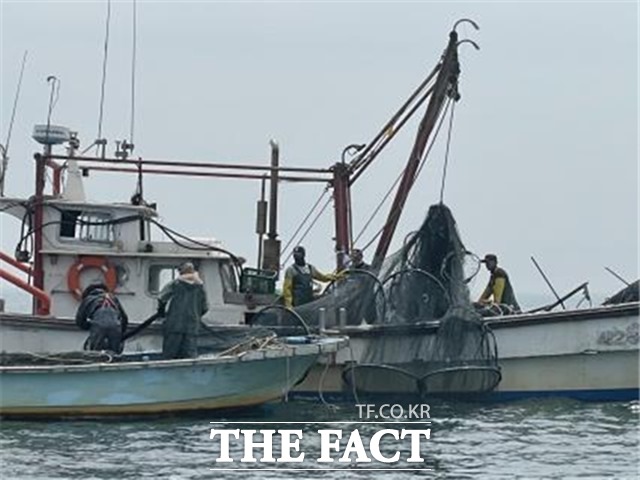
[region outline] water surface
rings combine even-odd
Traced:
[[[422,453],[426,463],[416,466],[403,462],[389,466],[377,463],[359,466],[360,468],[391,467],[413,467],[421,470],[374,472],[335,464],[323,466],[346,467],[341,471],[211,471],[222,466],[214,462],[219,452],[217,443],[209,439],[210,428],[302,428],[304,433],[305,462],[274,466],[320,468],[315,461],[320,454],[315,435],[320,428],[341,428],[348,433],[357,427],[363,439],[367,439],[380,428],[403,428],[396,425],[361,424],[357,425],[316,423],[325,422],[359,421],[357,408],[352,404],[342,404],[329,408],[319,403],[296,401],[222,416],[205,415],[137,420],[29,422],[4,420],[0,425],[0,478],[5,479],[114,479],[119,478],[219,479],[304,478],[350,479],[363,478],[407,479],[411,478],[494,479],[523,478],[601,478],[638,479],[640,411],[638,403],[584,403],[565,400],[544,399],[498,404],[431,403],[431,439],[422,441]],[[232,425],[228,422],[307,422],[303,425],[277,424],[268,426],[257,424]],[[237,460],[242,456],[242,445],[231,444],[231,456]],[[398,445],[382,441],[382,453],[398,450]],[[241,464],[236,461],[223,467],[259,467],[265,464]],[[408,457],[409,445],[401,442],[402,458]],[[408,424],[407,428],[425,427]]]

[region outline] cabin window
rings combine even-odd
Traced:
[[[115,238],[114,227],[111,215],[106,213],[86,212],[78,210],[63,210],[61,215],[60,232],[60,237],[64,239],[71,239],[86,242],[105,242],[112,243]]]
[[[232,264],[227,261],[221,261],[219,265],[220,265],[220,271],[221,281],[224,291],[231,292],[237,291],[237,281],[235,271]]]
[[[157,295],[165,285],[177,278],[179,274],[177,266],[161,265],[153,265],[149,268],[148,285],[148,291],[153,295]]]

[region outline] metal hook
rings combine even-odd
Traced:
[[[480,48],[477,43],[469,39],[464,39],[460,41],[459,41],[456,46],[458,47],[462,44],[464,43],[468,43],[472,45],[476,50],[480,50]]]
[[[51,117],[53,109],[56,103],[59,89],[60,82],[58,78],[53,75],[49,75],[46,79],[47,83],[51,83],[51,88],[48,109],[47,119],[46,142],[44,143],[48,144],[48,140],[50,132]]]
[[[464,18],[459,20],[454,24],[453,29],[454,32],[460,23],[467,23],[471,24],[474,28],[475,30],[479,30],[479,25],[478,27],[477,23],[470,19]]]
[[[57,102],[59,94],[60,84],[60,80],[54,75],[49,75],[46,79],[47,83],[51,84],[50,105],[50,109],[51,111]]]

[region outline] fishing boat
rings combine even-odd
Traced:
[[[254,406],[282,398],[304,377],[320,356],[334,353],[345,345],[345,340],[313,337],[279,338],[268,336],[257,339],[259,345],[247,348],[252,342],[246,342],[221,352],[204,353],[193,359],[163,360],[158,353],[146,352],[135,354],[113,355],[108,352],[71,352],[45,355],[29,354],[2,354],[0,370],[0,415],[4,417],[72,417],[156,414],[236,408]]]
[[[338,360],[344,367],[341,372],[345,384],[354,384],[362,394],[393,394],[402,393],[420,396],[452,396],[497,401],[537,397],[566,397],[580,400],[609,401],[629,401],[638,399],[640,327],[638,302],[578,310],[512,315],[485,319],[494,336],[497,355],[495,362],[478,371],[475,364],[455,361],[447,368],[421,361],[415,356],[417,348],[430,349],[436,340],[439,322],[427,322],[420,324],[389,326],[356,326],[339,329],[340,334],[349,334],[353,354],[344,353]],[[367,350],[378,349],[377,363],[365,361],[354,365],[350,356],[365,360]],[[443,379],[450,383],[443,386]]]
[[[19,242],[14,256],[0,253],[0,259],[26,276],[26,280],[2,268],[0,276],[30,293],[35,299],[31,315],[0,313],[1,351],[42,353],[80,349],[85,336],[72,321],[82,289],[94,281],[103,281],[117,295],[132,318],[144,319],[154,308],[158,287],[174,276],[178,265],[187,259],[195,263],[204,278],[212,310],[203,320],[210,328],[225,329],[226,325],[267,324],[285,329],[309,327],[336,336],[349,335],[352,347],[340,349],[328,364],[316,366],[296,391],[316,396],[322,371],[324,393],[351,396],[354,388],[362,393],[406,393],[422,395],[460,395],[505,398],[553,395],[606,400],[639,398],[639,305],[638,301],[563,311],[545,310],[486,318],[464,311],[461,330],[445,328],[452,307],[468,306],[469,301],[460,267],[479,262],[457,242],[435,255],[422,255],[419,265],[410,260],[417,237],[409,236],[399,253],[388,254],[402,210],[447,114],[460,99],[458,50],[464,43],[478,48],[473,40],[459,39],[455,28],[462,22],[476,24],[465,19],[455,24],[441,59],[414,92],[368,144],[347,146],[341,160],[328,168],[301,168],[280,166],[278,145],[271,143],[271,165],[249,165],[131,159],[131,145],[119,144],[115,157],[107,157],[102,138],[95,142],[103,148],[95,157],[78,153],[78,136],[70,130],[48,124],[36,127],[33,138],[44,147],[35,157],[36,181],[34,196],[29,199],[0,197],[2,213],[17,216],[27,227]],[[279,182],[318,182],[329,186],[334,200],[336,270],[344,270],[346,256],[353,248],[351,187],[423,104],[426,108],[376,247],[371,272],[352,272],[344,283],[330,287],[321,298],[292,312],[276,308],[275,283],[281,269],[281,247],[277,227]],[[257,230],[260,248],[257,267],[248,269],[234,253],[214,239],[191,239],[159,222],[158,208],[143,197],[143,180],[148,175],[165,175],[245,179],[264,182],[268,174],[270,189],[268,202],[263,195],[258,202]],[[83,176],[103,172],[137,175],[138,190],[128,203],[107,204],[88,201],[84,194]],[[154,324],[126,344],[128,353],[159,349],[161,334]],[[468,335],[469,353],[454,352],[455,342]],[[171,241],[151,240],[152,229],[162,231]],[[52,151],[61,144],[67,147],[65,155]],[[47,173],[51,173],[50,189],[47,193]],[[347,151],[354,154],[348,163],[344,157]],[[359,275],[367,281],[350,281]]]

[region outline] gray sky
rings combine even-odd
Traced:
[[[481,51],[461,48],[461,101],[457,104],[445,199],[455,215],[466,247],[478,253],[496,252],[520,293],[548,292],[528,257],[534,254],[561,292],[589,279],[594,292],[613,293],[621,284],[602,268],[607,264],[629,279],[638,278],[638,5],[632,2],[448,3],[284,3],[138,2],[136,136],[136,154],[148,158],[267,164],[271,137],[280,143],[282,165],[324,167],[336,162],[346,144],[368,141],[434,66],[446,44],[448,32],[456,20],[465,16],[479,22],[480,32],[464,27],[459,32],[480,43]],[[29,53],[12,141],[6,192],[10,196],[27,196],[33,192],[32,125],[45,122],[49,91],[45,78],[54,73],[62,83],[52,122],[77,130],[84,146],[96,138],[106,2],[11,2],[1,1],[1,139],[5,141],[22,54]],[[255,206],[260,187],[256,182],[150,177],[144,183],[147,200],[157,202],[165,223],[187,234],[216,237],[253,264],[256,255]],[[132,3],[113,1],[104,130],[111,142],[128,136]],[[406,162],[415,135],[416,119],[356,185],[353,195],[356,233]],[[446,135],[442,135],[412,193],[398,229],[397,242],[422,223],[429,205],[438,201]],[[324,187],[284,185],[281,194],[280,233],[285,243]],[[330,209],[305,241],[310,262],[327,271],[333,267],[332,217]],[[134,190],[134,177],[95,174],[86,185],[92,199],[126,201]],[[2,216],[2,248],[12,253],[17,239],[18,221]],[[389,207],[385,206],[363,243],[380,227]],[[473,290],[480,290],[487,278],[483,271]]]

